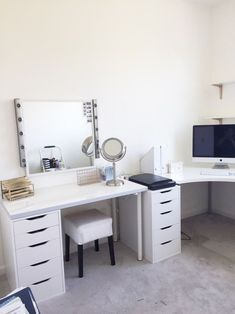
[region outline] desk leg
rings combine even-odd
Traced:
[[[138,240],[137,238],[138,244],[138,255],[137,259],[140,261],[143,260],[142,243],[142,210],[141,197],[141,193],[138,193],[137,196],[137,234]]]
[[[113,221],[113,240],[116,242],[118,239],[118,221],[117,206],[117,202],[116,198],[113,198],[111,201],[111,209],[112,213],[111,213]]]
[[[208,182],[208,213],[211,214],[212,212],[212,182]]]

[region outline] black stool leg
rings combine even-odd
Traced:
[[[109,249],[110,255],[111,265],[115,265],[115,258],[114,251],[113,240],[113,236],[109,236],[108,239]]]
[[[70,260],[70,238],[66,233],[65,235],[65,260],[66,262]]]
[[[83,245],[79,245],[77,246],[78,250],[78,273],[79,273],[78,277],[81,278],[83,277]]]
[[[95,251],[97,251],[98,253],[99,249],[99,243],[98,239],[94,241],[95,247]]]

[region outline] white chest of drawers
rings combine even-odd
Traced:
[[[31,216],[23,219],[15,220],[11,220],[7,219],[6,213],[2,212],[1,218],[2,220],[4,250],[8,276],[11,289],[27,286],[31,288],[35,297],[38,302],[45,300],[65,292],[64,276],[63,255],[62,244],[60,211],[54,211],[54,212],[41,215]]]
[[[146,259],[152,263],[155,263],[177,254],[181,252],[181,248],[180,205],[180,186],[175,186],[175,187],[154,191],[149,190],[144,193],[143,204],[143,235],[144,255]]]

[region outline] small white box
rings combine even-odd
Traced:
[[[169,165],[169,172],[172,174],[182,174],[183,172],[183,162],[179,161],[177,162],[170,162]]]

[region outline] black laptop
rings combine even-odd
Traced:
[[[176,182],[168,178],[148,173],[142,173],[144,174],[140,174],[129,177],[129,180],[136,183],[141,184],[148,187],[149,190],[157,190],[166,188],[173,187],[176,185]]]

